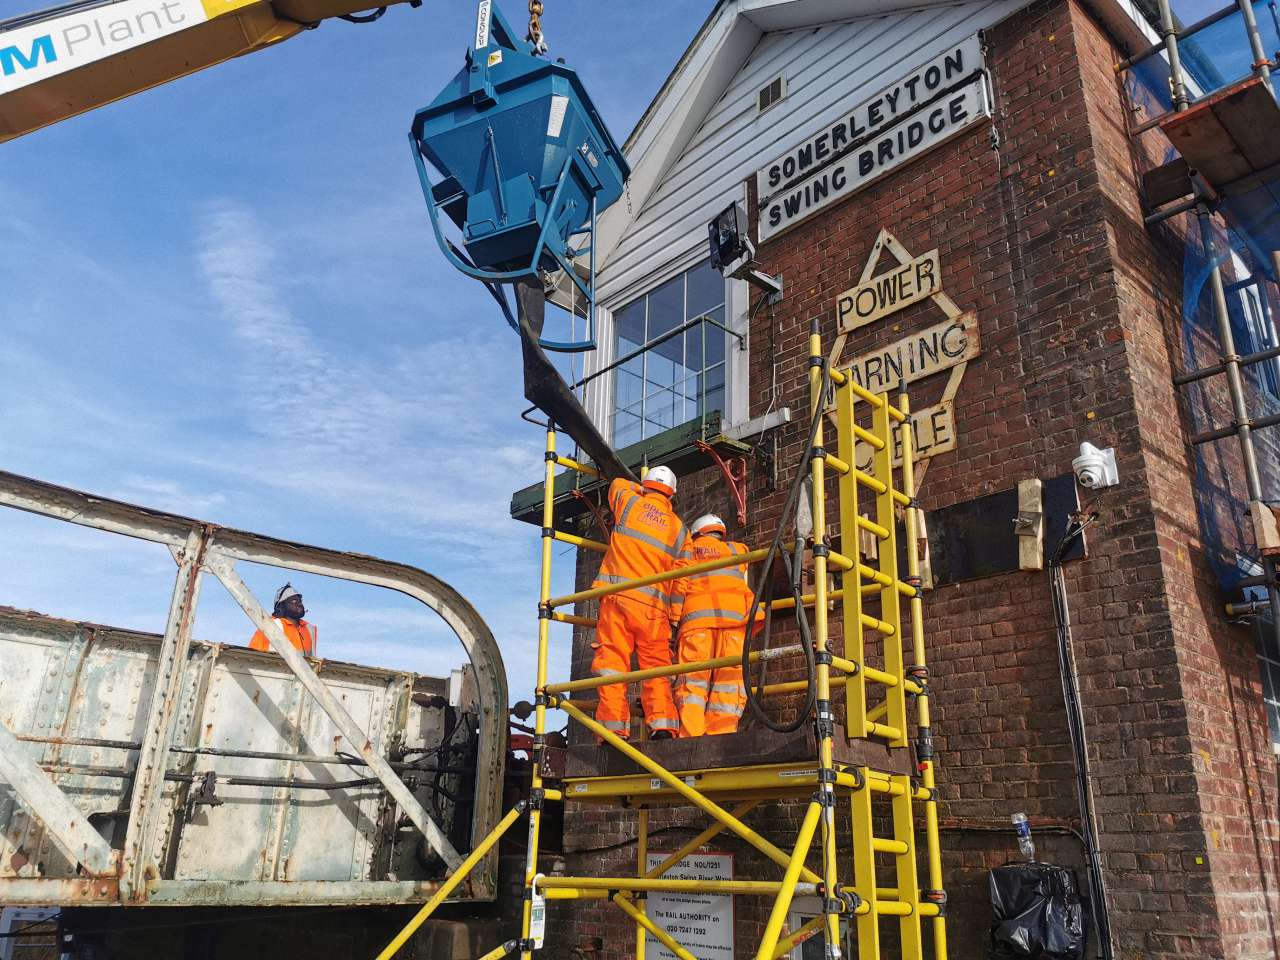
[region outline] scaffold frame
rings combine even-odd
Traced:
[[[851,920],[859,959],[882,958],[881,918],[897,918],[898,957],[924,960],[923,920],[930,922],[933,960],[947,957],[945,914],[918,549],[922,526],[915,495],[909,397],[869,392],[848,373],[828,368],[815,321],[809,337],[809,404],[815,420],[811,450],[806,455],[810,480],[812,592],[798,598],[813,615],[815,756],[800,763],[762,764],[694,770],[669,770],[635,744],[595,720],[586,709],[595,688],[728,666],[740,658],[729,657],[553,683],[546,678],[550,625],[556,623],[593,628],[595,620],[567,610],[604,596],[742,563],[760,563],[770,553],[764,549],[557,597],[551,596],[552,544],[558,541],[599,553],[608,546],[554,528],[553,494],[557,466],[598,477],[596,468],[557,453],[555,424],[546,427],[531,796],[512,809],[377,958],[392,958],[515,822],[528,813],[528,843],[520,933],[481,960],[517,953],[526,960],[542,945],[547,900],[608,899],[636,926],[635,960],[644,960],[647,932],[682,960],[695,957],[646,913],[644,896],[651,892],[690,891],[768,898],[772,905],[754,957],[775,960],[821,932],[828,960],[842,957],[841,918]],[[542,806],[547,799],[634,807],[638,809],[636,876],[548,876],[539,871]],[[635,775],[566,776],[553,785],[546,778],[547,712],[554,709],[640,769]],[[781,868],[777,879],[697,881],[668,878],[667,872],[687,855],[727,831]],[[709,818],[711,824],[652,869],[647,866],[649,809],[667,805],[691,806]],[[833,690],[845,696],[845,736],[915,753],[906,774],[836,760]],[[742,819],[762,800],[808,800],[791,848],[778,847]],[[795,930],[784,929],[795,896],[819,897],[822,914]],[[842,864],[836,841],[836,807],[847,800],[853,848],[852,864]],[[841,550],[833,549],[827,517],[827,471],[834,473]],[[751,661],[788,659],[805,653],[800,642],[752,652]],[[825,450],[821,415],[835,399],[836,451]],[[808,679],[760,685],[756,692],[768,697],[804,690]],[[920,885],[917,803],[923,810],[924,887]],[[828,611],[841,611],[839,648],[833,646]],[[878,857],[892,858],[891,877],[881,884]],[[870,470],[859,468],[858,446],[871,448]],[[904,577],[898,566],[900,517],[907,569]],[[796,598],[766,601],[775,610],[795,608]],[[889,823],[892,837],[876,836],[876,823]],[[861,515],[860,500],[868,499],[874,519]]]

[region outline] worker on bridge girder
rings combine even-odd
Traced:
[[[674,473],[664,465],[650,469],[640,485],[619,477],[610,484],[609,502],[615,521],[608,548],[592,588],[624,582],[670,571],[687,546],[686,528],[670,504],[678,486]],[[600,602],[592,671],[598,677],[630,671],[633,651],[641,669],[671,665],[672,580],[604,596]],[[674,738],[679,724],[668,678],[661,677],[643,681],[641,697],[645,718],[653,739]],[[596,720],[609,730],[624,738],[629,735],[629,710],[626,684],[600,686]]]
[[[748,581],[748,565],[744,563],[699,573],[677,580],[673,593],[684,598],[675,612],[678,618],[678,663],[692,663],[729,656],[741,658],[745,637],[745,626],[753,595]],[[746,701],[741,664],[736,660],[731,665],[679,675],[675,692],[680,718],[680,738],[735,732]],[[677,566],[695,565],[749,552],[745,544],[726,540],[726,526],[720,517],[708,513],[693,523],[691,548]]]
[[[303,619],[306,612],[302,596],[290,583],[286,583],[276,592],[273,617],[293,647],[307,656],[315,656],[317,633],[315,625]],[[271,649],[269,641],[262,631],[257,630],[250,641],[250,649],[267,651]]]

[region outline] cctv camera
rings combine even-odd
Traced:
[[[1081,486],[1091,489],[1099,489],[1116,485],[1119,481],[1118,469],[1113,447],[1102,450],[1085,441],[1080,447],[1080,453],[1072,462],[1073,471],[1078,482]]]

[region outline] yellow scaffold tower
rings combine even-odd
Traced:
[[[603,553],[605,544],[554,529],[554,480],[557,466],[598,478],[596,469],[557,453],[555,426],[547,424],[535,709],[535,745],[544,743],[548,710],[557,708],[644,773],[574,777],[548,786],[543,752],[535,748],[530,799],[512,809],[377,958],[389,960],[525,812],[529,817],[522,932],[480,960],[515,954],[526,960],[544,943],[546,900],[609,898],[636,926],[636,960],[644,960],[646,931],[682,960],[696,957],[644,912],[646,893],[689,891],[765,898],[773,904],[754,958],[776,960],[818,933],[824,936],[828,960],[841,957],[840,918],[853,919],[858,960],[881,960],[881,918],[897,918],[897,954],[905,960],[924,960],[923,923],[931,924],[932,958],[947,957],[945,914],[917,545],[921,522],[914,498],[909,398],[872,393],[826,363],[816,328],[809,338],[810,413],[815,418],[810,465],[814,591],[800,598],[812,611],[816,699],[812,717],[817,754],[793,762],[753,764],[744,756],[735,767],[672,771],[591,717],[584,695],[601,686],[708,670],[738,662],[732,657],[548,684],[548,639],[553,622],[594,628],[595,620],[569,612],[574,606],[603,596],[766,557],[767,549],[558,597],[550,596],[553,540]],[[539,834],[544,799],[640,808],[636,876],[547,876],[540,874]],[[678,880],[665,876],[680,860],[726,830],[777,864],[779,877],[748,880]],[[661,805],[692,806],[710,819],[708,827],[651,870],[646,863],[648,810]],[[780,848],[741,819],[762,800],[806,800],[805,814],[790,849]],[[823,913],[794,931],[783,929],[794,897],[819,897]],[[842,551],[828,545],[826,471],[834,472]],[[838,857],[835,824],[838,809],[849,815],[853,848],[851,863]],[[836,454],[825,449],[820,409],[826,410],[834,393]],[[752,652],[751,661],[804,657],[803,646],[795,644]],[[806,688],[804,681],[767,684],[756,693],[772,697]],[[829,637],[828,612],[839,604],[840,640]],[[923,819],[925,887],[921,883],[917,819]],[[872,450],[871,470],[859,469],[856,445]],[[845,702],[843,731],[835,721],[833,691]],[[888,764],[850,761],[849,757],[894,756]],[[773,610],[795,608],[794,598],[768,601]],[[895,442],[901,459],[901,486],[895,486]],[[849,751],[861,741],[882,751]],[[906,544],[897,543],[900,508]],[[906,557],[906,577],[898,568],[900,546]],[[888,825],[891,836],[876,836],[875,826]],[[870,407],[869,428],[858,424]],[[863,550],[863,531],[875,549]],[[840,580],[832,590],[829,573]]]

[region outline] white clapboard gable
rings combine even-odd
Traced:
[[[657,178],[640,206],[625,225],[601,272],[601,299],[608,307],[618,306],[667,273],[701,259],[709,220],[742,193],[742,183],[760,168],[902,74],[957,41],[994,24],[1024,4],[1018,0],[985,0],[978,2],[921,7],[876,16],[763,33],[677,157]],[[785,75],[785,100],[760,113],[759,90],[780,74]]]

